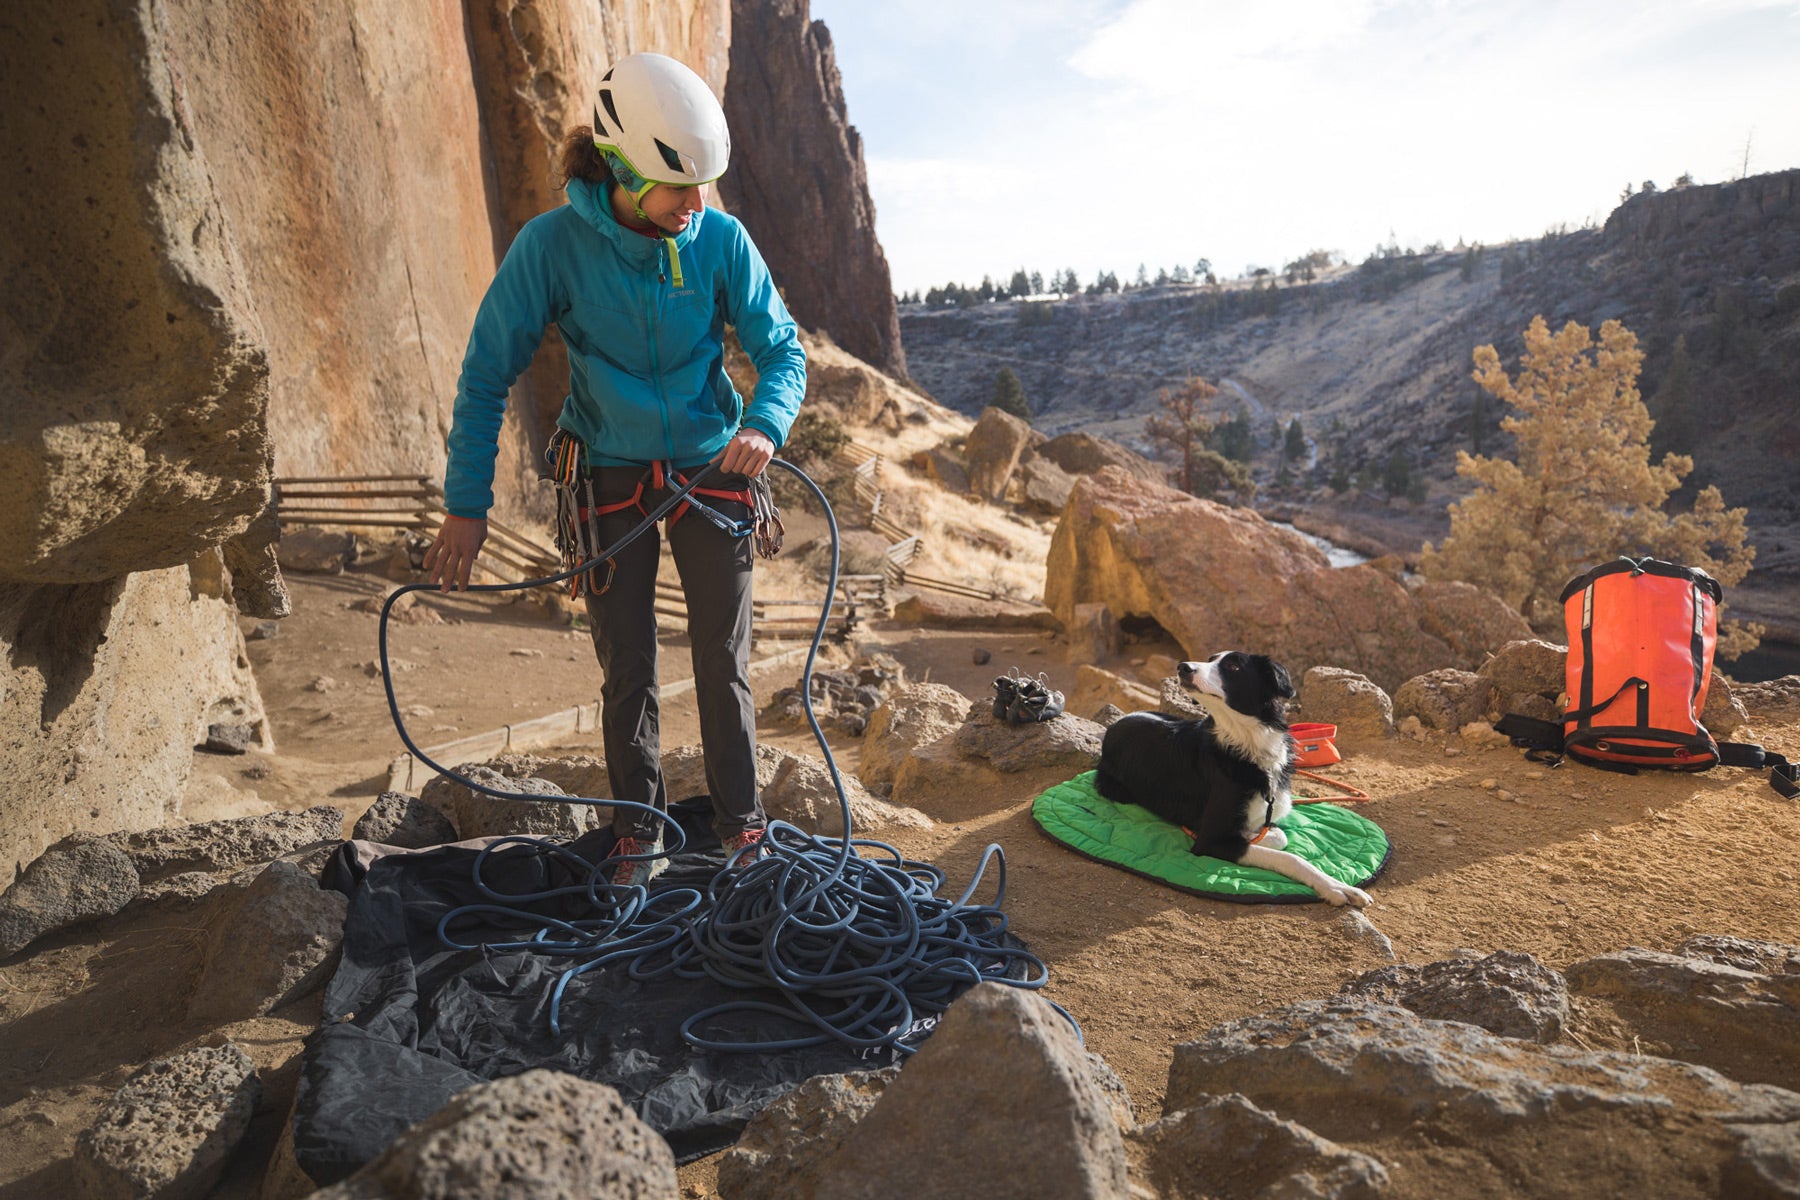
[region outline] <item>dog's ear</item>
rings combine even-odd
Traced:
[[[1296,692],[1288,672],[1282,665],[1271,660],[1270,665],[1277,694],[1284,699],[1290,699],[1295,696]]]

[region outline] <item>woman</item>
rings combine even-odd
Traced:
[[[428,578],[445,589],[464,588],[485,536],[498,434],[507,391],[529,362],[547,323],[554,322],[568,347],[571,379],[552,452],[580,499],[564,517],[599,546],[611,545],[663,497],[710,462],[703,507],[677,509],[666,530],[687,600],[697,701],[715,829],[732,854],[761,839],[765,820],[756,791],[754,710],[747,676],[753,553],[741,524],[750,517],[749,480],[761,474],[787,434],[805,391],[805,357],[791,319],[754,244],[734,217],[706,208],[701,189],[726,170],[730,141],[722,109],[703,80],[673,58],[638,53],[617,61],[599,86],[592,128],[578,127],[564,139],[562,163],[569,203],[527,222],[510,247],[478,311],[458,385],[445,486],[448,517],[425,561]],[[613,797],[667,810],[660,762],[654,595],[660,540],[653,528],[587,580],[587,605],[603,679],[603,738]],[[657,817],[618,807],[615,885],[643,884],[665,867]],[[760,375],[747,407],[723,369],[722,332],[732,324]]]

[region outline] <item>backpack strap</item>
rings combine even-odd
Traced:
[[[1723,765],[1755,769],[1770,768],[1769,785],[1786,799],[1800,798],[1800,766],[1790,762],[1782,755],[1751,743],[1719,742],[1719,762]]]

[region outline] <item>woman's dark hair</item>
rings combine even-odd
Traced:
[[[610,179],[610,173],[595,143],[591,126],[583,125],[570,129],[561,140],[558,157],[557,186],[565,189],[570,178],[578,178],[592,184],[600,184]]]

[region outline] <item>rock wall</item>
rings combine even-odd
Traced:
[[[262,749],[274,747],[244,648],[218,550],[209,550],[191,564],[95,582],[39,585],[0,582],[0,652],[5,655],[4,696],[0,698],[0,891],[46,847],[74,831],[140,830],[175,820],[194,752],[209,723],[247,724],[258,729]]]
[[[869,195],[860,136],[849,121],[830,36],[823,22],[809,21],[809,0],[733,0],[731,74],[723,101],[733,137],[732,167],[719,183],[725,203],[749,228],[798,322],[810,329],[823,330],[848,352],[903,379],[907,373],[890,273],[875,231],[875,211]]]
[[[154,12],[148,4],[81,0],[15,6],[0,28],[0,150],[15,180],[0,196],[0,383],[0,579],[61,583],[107,581],[130,571],[173,567],[243,530],[268,498],[267,367],[234,238]]]
[[[727,0],[579,4],[564,0],[504,0],[467,6],[432,0],[327,0],[310,5],[183,4],[164,10],[170,53],[199,144],[215,148],[213,172],[224,212],[236,234],[267,342],[271,429],[278,475],[411,473],[440,478],[454,395],[470,324],[496,266],[523,221],[561,202],[551,176],[553,146],[566,125],[582,123],[594,83],[612,58],[645,49],[671,53],[724,89],[729,24]],[[540,360],[512,396],[496,469],[497,509],[514,517],[539,506],[538,455],[568,387],[560,339],[552,333]]]
[[[607,60],[640,49],[682,56],[722,91],[730,42],[727,0],[577,4],[564,0],[504,0],[469,6],[437,0],[325,0],[315,5],[173,4],[158,0],[26,0],[0,24],[0,149],[16,176],[0,203],[0,509],[0,773],[0,885],[46,844],[76,829],[140,828],[177,817],[194,747],[210,720],[267,726],[236,630],[237,611],[280,616],[288,605],[272,556],[271,475],[440,473],[460,359],[477,303],[520,222],[553,203],[548,150]],[[508,422],[496,481],[502,512],[528,509],[537,489],[531,429],[555,410],[528,393]]]
[[[0,218],[9,234],[0,251],[0,603],[0,886],[43,847],[75,829],[142,828],[174,816],[196,744],[209,720],[264,726],[260,699],[243,655],[221,547],[248,567],[257,555],[234,541],[266,516],[270,496],[267,357],[235,236],[214,183],[214,162],[200,142],[158,7],[123,0],[16,6],[0,29],[0,153],[24,183],[0,193]],[[252,599],[269,611],[286,603],[272,572]]]

